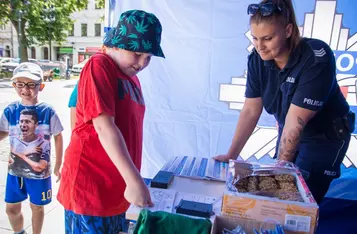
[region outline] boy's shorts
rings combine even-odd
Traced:
[[[5,195],[5,203],[18,203],[23,201],[27,199],[29,194],[31,204],[40,206],[45,205],[50,203],[52,199],[52,194],[51,177],[44,179],[34,179],[26,178],[15,176],[8,174]]]
[[[65,233],[68,234],[117,234],[120,232],[127,232],[128,228],[128,222],[125,218],[125,213],[119,215],[106,217],[91,216],[76,214],[72,211],[68,210],[65,210]]]

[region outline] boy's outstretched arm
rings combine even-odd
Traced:
[[[27,157],[28,156],[23,153],[17,153],[14,151],[12,151],[12,154],[23,159],[27,164],[29,164],[32,169],[37,172],[41,172],[47,168],[48,164],[49,163],[45,160],[41,160],[38,162],[33,161]]]
[[[140,207],[151,206],[153,205],[151,199],[149,191],[141,176],[139,172],[132,161],[126,146],[125,141],[120,131],[116,125],[115,126],[114,118],[106,113],[102,113],[97,117],[93,119],[94,127],[99,137],[100,142],[108,155],[120,173],[124,180],[127,186],[124,195],[128,202]]]
[[[54,136],[55,146],[55,154],[56,158],[55,162],[54,173],[57,177],[56,183],[57,182],[61,179],[61,175],[60,170],[62,164],[63,150],[63,138],[62,133],[60,133]]]
[[[0,141],[1,141],[7,137],[9,133],[4,131],[0,131]]]

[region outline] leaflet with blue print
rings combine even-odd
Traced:
[[[42,103],[32,106],[27,106],[23,105],[19,102],[13,102],[5,108],[0,120],[0,131],[4,131],[9,133],[10,147],[9,164],[8,169],[10,174],[16,176],[35,179],[43,179],[49,177],[51,174],[51,136],[56,135],[62,132],[63,128],[59,119],[53,108],[47,104]]]
[[[207,179],[221,181],[226,181],[228,169],[228,163],[224,163],[213,159],[213,158],[181,156],[178,156],[173,158],[165,164],[161,170],[169,171],[173,172],[177,176],[202,179]]]

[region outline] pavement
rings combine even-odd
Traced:
[[[39,95],[39,99],[53,106],[60,118],[64,129],[63,133],[64,141],[64,149],[66,148],[69,142],[70,134],[70,127],[69,110],[67,106],[69,97],[78,79],[72,79],[70,80],[55,80],[52,82],[45,82],[45,88]],[[45,218],[42,233],[49,234],[56,234],[65,233],[64,228],[64,212],[63,208],[56,199],[59,184],[55,182],[56,179],[54,175],[52,179],[53,195],[52,201],[49,205],[45,206]],[[8,138],[0,142],[0,234],[8,234],[13,233],[5,211],[5,204],[4,200],[7,171],[7,164],[9,152],[9,145]],[[11,83],[8,79],[0,79],[0,113],[2,113],[4,108],[11,102],[18,100],[18,97]],[[22,210],[24,217],[24,225],[25,229],[28,233],[32,233],[31,220],[31,211],[29,202],[28,200],[24,202],[23,201]],[[52,162],[54,162],[54,150],[52,150]]]

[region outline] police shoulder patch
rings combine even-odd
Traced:
[[[322,48],[318,50],[313,50],[313,51],[315,55],[315,57],[322,57],[326,55],[326,52],[324,48]]]
[[[315,58],[315,62],[321,63],[330,61],[331,55],[333,55],[330,48],[329,47],[326,43],[320,40],[316,39],[309,39],[307,42],[309,45]]]

